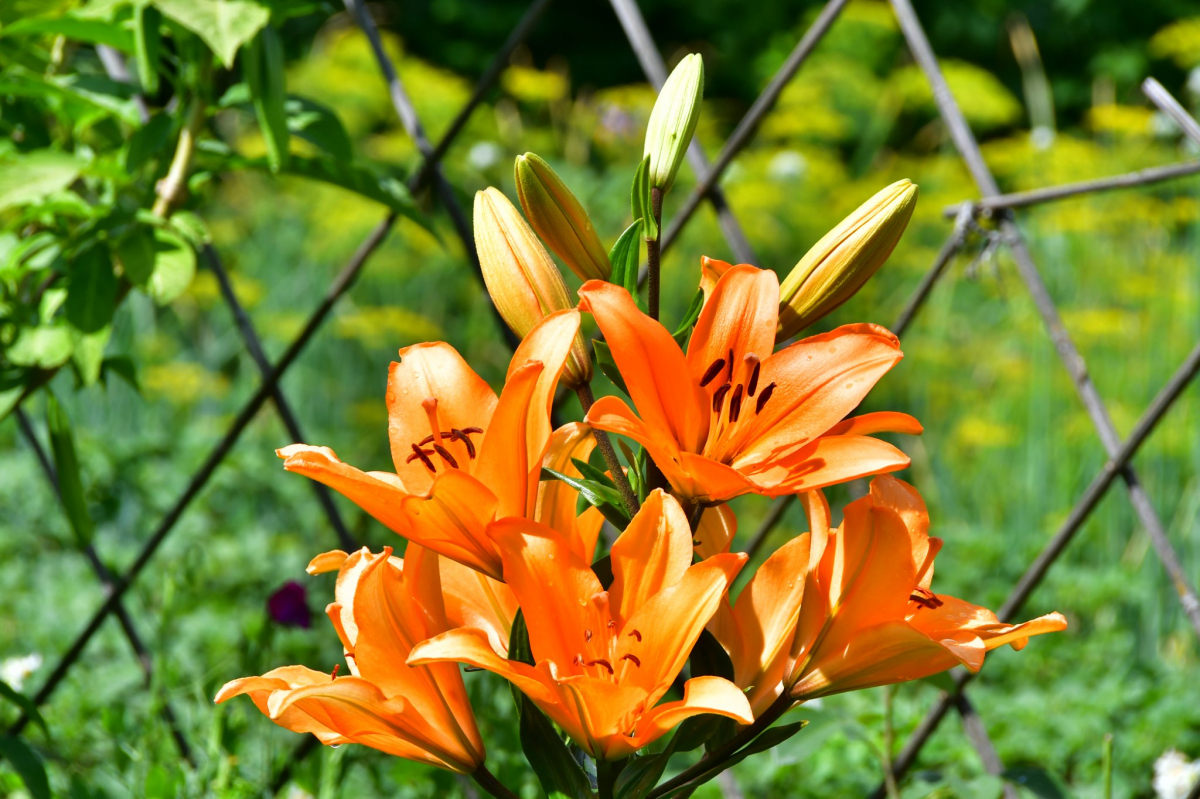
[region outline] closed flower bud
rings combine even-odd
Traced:
[[[549,247],[560,256],[570,269],[583,281],[592,279],[607,280],[611,272],[610,261],[585,209],[562,180],[544,160],[532,152],[517,157],[515,167],[515,179],[519,200],[531,227]]]
[[[550,313],[574,307],[561,273],[520,213],[502,192],[492,187],[476,193],[474,208],[474,238],[486,286],[501,317],[519,337],[524,338],[535,325]],[[583,344],[582,334],[577,334],[562,380],[572,388],[587,382],[592,378],[592,367]]]
[[[694,134],[699,114],[700,102],[703,92],[704,75],[703,60],[699,54],[689,54],[677,65],[663,85],[650,116],[645,143],[644,156],[650,156],[649,175],[652,187],[666,192],[671,188],[680,164]]]
[[[780,308],[777,341],[786,340],[831,312],[855,294],[889,257],[904,231],[913,213],[918,193],[918,187],[906,178],[881,190],[817,242],[806,254],[780,286]]]

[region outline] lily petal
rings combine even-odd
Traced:
[[[754,471],[750,477],[763,493],[773,496],[811,491],[862,477],[896,471],[910,466],[910,458],[900,450],[887,442],[867,436],[836,436],[820,438],[800,451],[778,460],[768,468]]]
[[[405,535],[409,522],[401,508],[401,503],[407,493],[398,477],[379,472],[364,472],[339,460],[331,448],[295,444],[277,450],[277,455],[284,460],[284,468],[288,471],[299,473],[326,485],[344,495],[385,526],[397,533]]]
[[[704,510],[695,538],[695,552],[698,558],[702,560],[717,554],[728,552],[737,531],[736,515],[728,505],[722,504]]]
[[[554,682],[544,670],[521,662],[506,659],[495,653],[483,631],[471,628],[452,630],[420,643],[412,651],[408,659],[409,666],[420,666],[443,662],[456,662],[491,671],[511,682],[543,708],[553,706],[559,702]]]
[[[688,679],[684,685],[684,696],[682,700],[658,705],[641,718],[636,736],[628,743],[634,751],[648,745],[689,717],[702,714],[713,714],[730,718],[744,725],[752,723],[755,718],[750,705],[742,691],[729,681],[715,676],[702,676]]]
[[[428,398],[438,399],[437,412],[442,431],[472,427],[487,428],[497,403],[496,395],[487,383],[475,373],[455,349],[444,342],[416,344],[400,350],[400,361],[390,365],[386,397],[389,419],[389,438],[396,471],[409,493],[425,493],[434,477],[419,460],[409,461],[413,445],[431,434],[428,416],[422,402]],[[441,443],[459,457],[458,447],[465,463],[467,454],[463,445],[447,440]]]
[[[612,546],[611,558],[614,580],[609,590],[610,606],[618,623],[627,619],[653,596],[665,588],[677,585],[691,564],[693,545],[689,522],[677,500],[660,489],[655,489],[647,497],[625,531],[621,533]]]
[[[693,380],[698,385],[710,367],[718,361],[724,362],[724,367],[712,377],[706,389],[710,394],[726,383],[749,385],[752,373],[757,365],[771,356],[775,341],[773,331],[778,321],[779,293],[779,279],[773,271],[744,265],[730,268],[717,282],[700,313],[690,339],[687,354],[688,367]]]
[[[586,532],[581,530],[576,512],[578,493],[574,488],[559,480],[547,480],[540,483],[534,519],[555,529],[577,543],[577,552],[584,560],[591,560],[600,526],[589,520]],[[553,431],[542,466],[572,477],[582,476],[572,459],[587,461],[597,443],[590,427],[583,423],[569,423]]]
[[[591,312],[610,346],[614,359],[640,415],[649,427],[669,431],[679,448],[698,452],[707,434],[709,417],[707,395],[690,376],[688,364],[670,333],[658,322],[640,311],[627,291],[621,287],[595,280],[585,283],[579,290],[581,310]]]
[[[501,657],[507,657],[512,625],[519,607],[516,598],[508,586],[474,569],[469,568],[448,558],[440,558],[439,563],[446,616],[450,628],[471,627],[484,631],[492,647]]]

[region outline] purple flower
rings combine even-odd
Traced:
[[[306,629],[311,626],[311,614],[307,602],[307,593],[304,586],[294,581],[289,581],[271,595],[268,599],[267,604],[268,612],[274,621],[284,626],[292,626]]]

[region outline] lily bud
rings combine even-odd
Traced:
[[[512,330],[522,339],[546,316],[554,312],[574,307],[561,273],[520,213],[501,191],[490,186],[486,191],[477,192],[474,205],[474,239],[486,287],[500,315]],[[572,389],[591,380],[592,369],[581,334],[577,334],[562,379]]]
[[[517,157],[515,165],[515,180],[520,203],[531,226],[545,243],[560,256],[570,269],[583,281],[592,279],[607,280],[611,272],[611,263],[585,209],[566,185],[545,160],[531,152]]]
[[[919,188],[906,178],[881,190],[817,242],[806,254],[780,286],[780,310],[776,341],[786,340],[831,312],[855,294],[889,257],[902,235],[913,213]]]
[[[650,156],[649,175],[652,187],[666,192],[671,188],[680,164],[691,141],[697,124],[704,80],[703,60],[699,54],[689,54],[680,61],[663,85],[649,119],[643,156]]]

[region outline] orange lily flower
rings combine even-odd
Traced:
[[[614,584],[605,592],[590,566],[558,532],[539,523],[509,519],[493,525],[492,534],[500,548],[508,583],[523,608],[536,667],[498,656],[481,630],[455,629],[418,645],[409,657],[410,665],[455,661],[494,671],[512,682],[594,758],[621,759],[657,739],[687,717],[709,712],[751,723],[750,708],[741,690],[723,678],[703,675],[686,681],[683,700],[657,705],[683,667],[692,648],[747,556],[722,553],[692,566],[692,542],[688,521],[677,501],[661,490],[654,490],[611,550]]]
[[[888,475],[873,481],[869,495],[846,506],[842,527],[832,532],[823,548],[818,541],[822,533],[814,531],[813,564],[807,579],[791,653],[792,662],[784,679],[792,697],[800,701],[826,695],[922,678],[961,665],[975,673],[982,667],[986,652],[1007,643],[1020,650],[1031,636],[1066,629],[1066,618],[1055,612],[1021,624],[1003,624],[991,611],[956,598],[932,593],[933,563],[942,541],[928,536],[928,512],[915,488]]]
[[[540,472],[551,441],[550,408],[558,381],[580,323],[579,312],[571,309],[550,314],[525,337],[512,359],[500,399],[451,346],[441,342],[414,345],[400,350],[400,361],[391,364],[387,393],[390,444],[396,472],[364,472],[340,461],[331,449],[297,444],[277,450],[286,469],[311,477],[342,493],[391,530],[416,543],[501,581],[503,577],[499,552],[485,530],[493,520],[511,517],[537,518]],[[579,448],[587,432],[574,429],[555,440],[559,447]],[[569,529],[563,529],[583,554],[587,541],[577,535],[572,503]]]
[[[448,664],[409,666],[404,663],[414,644],[448,628],[443,604],[438,555],[411,544],[403,560],[391,557],[390,547],[377,556],[364,549],[355,553],[333,552],[316,557],[308,568],[313,573],[338,568],[336,600],[326,608],[343,644],[350,675],[340,677],[297,666],[275,669],[262,676],[229,681],[216,696],[217,703],[247,693],[259,709],[279,725],[293,731],[313,733],[324,744],[359,743],[397,756],[462,773],[474,772],[484,761],[484,748],[458,667]]]
[[[630,437],[644,445],[676,494],[696,503],[713,504],[750,492],[772,496],[802,492],[863,476],[903,469],[910,461],[902,451],[868,434],[886,431],[919,434],[922,426],[908,414],[883,412],[846,419],[880,377],[902,358],[897,338],[883,328],[868,324],[849,325],[802,340],[773,354],[780,288],[774,272],[740,264],[726,270],[713,285],[692,334],[686,356],[662,325],[639,310],[626,290],[611,284],[591,280],[580,289],[580,309],[591,312],[608,342],[640,418],[619,397],[603,397],[592,406],[585,420],[594,427]],[[719,271],[709,264],[706,280]]]

